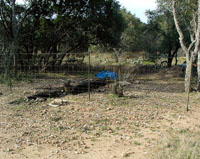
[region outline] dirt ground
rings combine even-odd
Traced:
[[[195,92],[191,93],[190,97],[190,112],[185,112],[186,100],[186,95],[184,91],[183,77],[179,77],[175,69],[170,69],[154,74],[141,76],[137,78],[137,82],[132,82],[131,86],[125,89],[124,94],[126,96],[120,98],[113,95],[108,92],[104,92],[102,88],[93,92],[89,101],[88,94],[84,93],[77,95],[67,95],[60,98],[66,102],[57,107],[48,106],[53,99],[29,101],[25,100],[27,96],[33,94],[39,89],[54,86],[58,86],[64,82],[60,79],[45,79],[35,80],[31,83],[21,82],[15,84],[11,93],[6,85],[0,85],[0,91],[2,94],[0,97],[0,159],[73,159],[121,159],[125,158],[136,159],[150,159],[156,148],[167,135],[169,131],[189,130],[196,131],[200,131],[200,95]]]

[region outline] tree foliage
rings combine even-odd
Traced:
[[[123,49],[127,51],[134,52],[143,51],[143,42],[142,44],[143,37],[143,33],[145,28],[145,24],[141,22],[139,18],[135,17],[135,15],[133,15],[129,12],[127,12],[127,10],[123,8],[121,11],[122,14],[125,20],[126,24],[126,28],[123,32],[121,37],[121,41]]]
[[[82,51],[87,50],[90,44],[104,44],[114,46],[116,46],[120,41],[121,34],[124,28],[123,18],[120,12],[120,5],[114,0],[62,0],[58,1],[50,0],[49,1],[43,0],[27,0],[25,4],[16,4],[16,14],[13,18],[12,1],[8,0],[2,0],[0,3],[1,12],[0,21],[3,27],[2,31],[4,36],[3,39],[6,43],[11,43],[16,35],[18,43],[17,52],[22,52],[27,53],[27,58],[31,58],[33,53],[43,52],[49,54],[41,59],[47,65],[51,56],[53,56],[51,53],[63,52],[64,54],[55,58],[60,64],[66,53],[74,51]],[[13,21],[15,17],[17,21],[16,34],[14,36],[13,27]]]
[[[147,11],[146,13],[148,17],[148,21],[147,30],[148,34],[153,34],[154,39],[154,44],[151,45],[153,47],[149,47],[146,49],[152,49],[149,51],[155,52],[157,52],[156,51],[160,53],[160,56],[166,56],[168,59],[168,67],[171,67],[173,58],[174,58],[177,53],[177,52],[180,47],[179,43],[178,36],[173,19],[172,11],[171,13],[167,8],[163,10],[163,6],[159,6],[158,4],[158,8],[155,10],[151,11]],[[153,45],[155,44],[156,42],[156,45]]]

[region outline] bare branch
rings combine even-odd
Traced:
[[[188,50],[189,53],[196,42],[196,40],[192,41],[193,42],[189,45]]]

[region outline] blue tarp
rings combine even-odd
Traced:
[[[118,77],[117,73],[109,71],[104,71],[97,73],[96,76],[101,79],[112,79],[113,80],[118,79]]]

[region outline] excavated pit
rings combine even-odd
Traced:
[[[107,84],[111,82],[106,80],[101,80],[97,79],[93,80],[83,79],[85,80],[75,81],[71,81],[70,85],[69,86],[68,85],[69,89],[68,91],[65,91],[64,86],[65,88],[65,84],[64,82],[62,87],[60,87],[52,89],[41,89],[41,91],[33,95],[26,97],[30,100],[35,100],[39,98],[47,99],[48,98],[57,98],[62,97],[66,95],[71,94],[76,95],[81,93],[85,93],[89,91],[89,87],[91,92],[92,91],[95,90],[101,87],[103,87]]]

